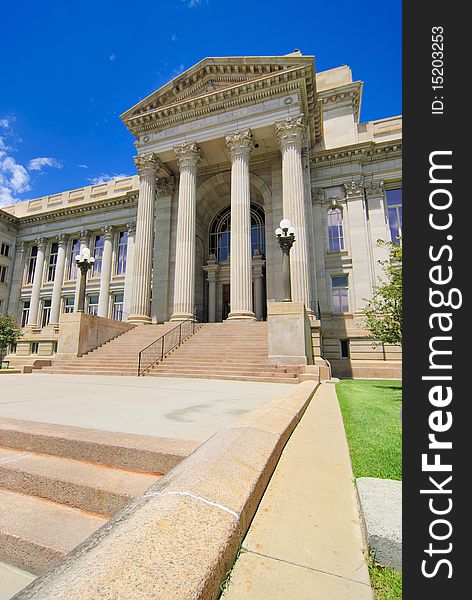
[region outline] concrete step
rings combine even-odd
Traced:
[[[0,560],[36,575],[41,574],[49,568],[106,522],[105,517],[65,506],[46,500],[0,489]]]
[[[50,500],[69,506],[96,513],[110,517],[154,483],[162,474],[148,474],[113,468],[102,465],[47,455],[0,447],[0,482],[1,488]]]
[[[281,366],[277,368],[266,363],[254,364],[243,363],[237,364],[222,362],[204,363],[192,362],[191,366],[186,365],[184,361],[179,361],[171,362],[165,359],[164,361],[156,364],[154,368],[165,368],[165,370],[178,370],[183,369],[195,371],[215,371],[238,372],[247,371],[251,373],[299,373],[301,368],[294,366]]]
[[[12,419],[0,418],[0,447],[95,463],[99,465],[106,465],[114,468],[154,474],[166,473],[198,447],[199,443],[191,441],[107,431]]]
[[[181,373],[177,374],[173,372],[159,371],[156,370],[146,374],[146,376],[159,377],[166,377],[171,378],[175,377],[184,378],[207,379],[215,379],[239,381],[252,381],[276,383],[299,383],[298,378],[294,377],[261,376],[251,375],[253,376],[247,376],[221,373],[215,374],[206,373],[197,375],[193,373]]]

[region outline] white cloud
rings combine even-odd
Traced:
[[[88,165],[84,164],[78,164],[77,167],[84,169],[88,169]]]
[[[177,40],[177,36],[174,32],[174,34],[172,34],[171,39],[172,42],[175,42]]]
[[[54,158],[48,157],[39,157],[33,159],[29,161],[28,169],[31,171],[42,171],[44,167],[50,167],[59,169],[63,168],[62,162]]]
[[[18,201],[16,194],[22,193],[30,190],[29,175],[24,166],[16,162],[14,158],[3,153],[3,156],[0,155],[0,206],[14,203]]]
[[[109,60],[113,62],[115,60],[116,56],[113,52],[110,56],[109,54]]]
[[[92,185],[96,185],[102,183],[112,180],[121,179],[126,178],[131,176],[128,174],[123,173],[113,174],[108,174],[102,173],[98,176],[93,178],[88,178],[88,180]]]
[[[202,4],[202,0],[183,0],[187,7],[189,8],[193,8]]]
[[[0,128],[4,130],[4,135],[0,135],[0,206],[11,204],[18,201],[16,195],[30,190],[29,175],[25,167],[17,162],[9,153],[14,149],[9,145],[8,140],[15,137],[14,133],[12,130],[12,124],[15,120],[14,115],[0,119]]]

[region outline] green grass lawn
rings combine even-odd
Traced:
[[[391,380],[344,380],[337,384],[336,388],[342,413],[348,441],[353,469],[355,477],[372,477],[402,480],[401,429],[400,411],[402,398],[402,382]]]
[[[396,572],[390,569],[380,567],[374,563],[368,565],[375,600],[402,600],[402,573]]]

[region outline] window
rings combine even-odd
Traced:
[[[350,356],[349,340],[345,339],[340,339],[340,354],[342,359],[348,359]]]
[[[52,352],[53,354],[57,354],[58,346],[58,341],[53,341],[52,348]]]
[[[328,231],[329,251],[339,251],[344,249],[343,224],[343,217],[342,210],[339,206],[328,210]]]
[[[31,248],[27,274],[27,284],[32,284],[33,282],[36,263],[37,258],[38,248],[37,246],[32,246]]]
[[[6,243],[2,242],[1,244],[0,251],[0,255],[4,256],[5,257],[9,257],[10,251],[10,245]]]
[[[230,255],[231,208],[227,207],[220,212],[215,218],[210,228],[209,245],[210,254],[214,254],[219,262],[226,261]],[[251,219],[251,255],[258,251],[263,255],[265,254],[265,218],[263,209],[256,205],[251,205],[250,211]]]
[[[45,299],[42,303],[41,327],[46,327],[49,323],[50,319],[51,305],[51,299]]]
[[[39,343],[37,342],[32,342],[30,346],[30,354],[38,354],[39,347]]]
[[[58,243],[52,243],[50,252],[49,259],[47,274],[47,282],[53,282],[55,277],[56,268],[58,255]]]
[[[341,313],[349,311],[348,290],[348,276],[332,276],[332,304],[334,313]]]
[[[12,354],[16,354],[17,350],[17,343],[11,343],[9,347],[9,353]]]
[[[92,295],[88,297],[88,313],[93,315],[97,315],[98,311],[98,307],[99,297],[98,295]]]
[[[7,273],[8,269],[6,266],[2,265],[0,265],[0,283],[5,283],[7,280]]]
[[[117,269],[116,274],[120,275],[124,274],[126,270],[127,246],[128,244],[128,231],[123,231],[125,232],[120,232],[119,237],[118,251],[117,260]]]
[[[402,188],[386,190],[386,198],[388,218],[391,238],[391,241],[395,243],[399,243],[399,239],[402,235]]]
[[[74,297],[66,297],[64,298],[63,311],[65,313],[73,313],[74,309]]]
[[[99,277],[101,273],[103,253],[104,243],[104,236],[100,235],[95,236],[95,241],[92,255],[95,259],[92,269],[91,277]]]
[[[30,301],[24,301],[23,303],[21,319],[21,326],[24,327],[27,325],[28,321],[30,305]]]
[[[124,295],[122,294],[115,294],[113,300],[113,319],[121,321],[123,316],[123,307]]]
[[[74,239],[72,243],[69,265],[68,279],[73,280],[77,278],[77,267],[75,261],[75,256],[80,254],[80,243],[78,239]]]

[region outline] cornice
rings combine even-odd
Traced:
[[[374,142],[365,142],[361,144],[352,145],[340,148],[314,152],[311,158],[311,167],[315,169],[344,164],[354,163],[365,164],[378,161],[402,157],[402,140],[400,139],[395,141],[378,143]]]
[[[32,215],[27,215],[17,218],[20,226],[35,223],[40,223],[51,219],[60,220],[64,220],[73,216],[81,215],[85,213],[103,212],[107,210],[115,207],[128,205],[132,206],[137,205],[138,197],[138,192],[134,191],[129,193],[124,196],[101,201],[100,203],[95,202],[74,206],[69,206],[64,208]]]
[[[14,215],[12,215],[0,209],[0,218],[1,220],[6,222],[10,225],[14,226],[16,228],[20,227],[19,226],[19,218]]]
[[[332,104],[343,101],[349,100],[353,103],[357,120],[359,120],[362,95],[363,82],[357,81],[339,87],[327,89],[317,93],[318,103],[322,105]]]

